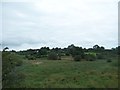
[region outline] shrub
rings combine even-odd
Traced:
[[[11,53],[11,57],[12,55],[11,60],[13,60],[14,64],[17,66],[21,66],[23,62],[22,63],[22,59],[21,56],[14,53]]]
[[[96,56],[92,54],[86,54],[85,59],[88,61],[95,61],[96,60]]]
[[[74,61],[81,61],[81,55],[75,55],[74,57]]]
[[[108,59],[107,62],[112,62],[112,60],[110,59]]]
[[[35,60],[36,58],[32,55],[26,55],[26,58],[29,60]]]
[[[48,56],[48,59],[51,60],[58,60],[58,56],[55,52],[51,52]]]
[[[22,65],[22,58],[18,55],[15,53],[3,51],[2,54],[2,84],[3,88],[9,87],[13,87],[18,84],[17,81],[18,83],[18,79],[16,79],[18,76],[16,71],[15,70],[16,66],[18,66]],[[19,78],[19,80],[24,80],[21,78]]]
[[[70,54],[69,53],[65,53],[66,56],[70,56]]]
[[[97,59],[104,59],[104,56],[101,54],[96,54]]]

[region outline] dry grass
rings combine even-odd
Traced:
[[[31,64],[38,65],[43,63],[43,62],[36,60],[29,60]]]

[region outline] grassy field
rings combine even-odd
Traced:
[[[25,60],[23,65],[17,68],[17,70],[25,76],[25,79],[22,81],[20,86],[18,87],[35,88],[114,88],[118,87],[118,73],[117,60],[112,60],[112,62],[108,62],[105,60],[87,61],[81,61],[77,62],[73,61],[70,57],[65,57],[61,60],[47,60],[43,59],[33,60]]]

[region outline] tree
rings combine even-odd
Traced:
[[[100,47],[98,45],[94,45],[93,48],[95,50],[99,49]]]
[[[102,46],[100,47],[102,51],[103,50],[106,49]]]
[[[10,48],[6,47],[2,50],[5,51]]]
[[[44,47],[43,46],[40,50],[41,55],[46,56],[47,54],[48,48]]]
[[[120,46],[118,46],[117,48],[116,46],[116,51],[119,56],[120,54]]]
[[[73,44],[69,46],[68,45],[68,50],[69,52],[72,56],[73,57],[76,55],[81,55],[81,58],[84,58],[84,52],[82,48],[83,47],[74,46]]]
[[[104,51],[105,48],[102,46],[101,47],[98,45],[94,45],[93,48],[94,51],[98,51],[99,52]]]

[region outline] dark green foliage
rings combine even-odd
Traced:
[[[78,55],[74,56],[74,61],[81,61],[82,58],[81,55]]]
[[[70,56],[70,54],[68,48],[66,48],[62,49],[62,50],[65,56]]]
[[[95,45],[94,44],[93,49],[95,52],[100,52],[104,51],[105,48],[102,46],[100,47],[99,45]]]
[[[47,48],[46,47],[42,47],[39,52],[40,52],[40,54],[44,56],[45,55],[47,55]]]
[[[27,59],[28,58],[30,60],[37,58],[40,58],[47,57],[47,56],[50,51],[49,47],[41,47],[41,49],[30,49],[22,51],[16,52],[21,55],[25,55]]]
[[[108,59],[107,62],[112,62],[112,60],[110,59]]]
[[[89,61],[95,61],[96,60],[96,56],[92,54],[86,54],[85,57],[86,60]]]
[[[97,59],[104,59],[104,55],[102,54],[96,54]]]
[[[58,60],[58,56],[55,52],[51,52],[48,56],[48,59],[51,60]]]
[[[66,56],[70,56],[70,55],[67,51],[65,54]]]
[[[15,74],[19,74],[15,72],[15,68],[18,66],[21,66],[22,65],[22,61],[20,56],[15,53],[12,53],[7,51],[3,51],[2,54],[2,84],[3,88],[8,87],[14,87],[14,84],[18,85],[17,84],[19,83],[17,77],[19,77],[19,76]]]
[[[72,56],[73,57],[77,55],[81,55],[82,58],[84,58],[84,53],[82,47],[79,47],[73,45],[73,44],[69,46],[68,47],[68,51]]]
[[[26,55],[26,58],[29,60],[36,60],[36,58],[32,55]]]
[[[100,48],[99,45],[94,45],[93,48],[95,50],[99,49]]]
[[[118,45],[117,50],[118,55],[120,55],[120,45],[119,47]]]
[[[6,47],[2,50],[5,51],[10,48]]]
[[[21,55],[24,55],[27,59],[32,60],[34,60],[40,58],[47,58],[49,54],[53,52],[57,54],[58,58],[56,58],[60,60],[61,58],[61,56],[72,56],[74,59],[76,55],[80,55],[81,57],[81,59],[91,60],[92,61],[94,57],[94,61],[96,57],[96,59],[102,59],[100,60],[105,59],[107,59],[109,56],[109,58],[114,57],[116,57],[117,53],[118,51],[119,53],[119,47],[117,47],[113,49],[106,49],[102,46],[96,45],[93,46],[93,48],[90,48],[88,49],[77,46],[76,46],[73,44],[70,45],[66,48],[61,49],[61,48],[56,47],[56,48],[49,49],[49,47],[42,47],[39,49],[30,49],[22,51],[16,52],[17,53]],[[88,52],[96,54],[94,55],[96,56],[86,55],[84,54],[86,53],[90,53]],[[10,52],[14,52],[16,51],[12,51]],[[8,49],[7,47],[5,50]],[[60,53],[60,57],[59,55]]]

